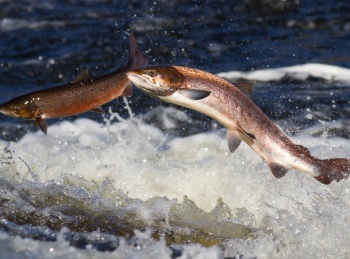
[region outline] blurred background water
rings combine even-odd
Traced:
[[[101,1],[89,0],[52,1],[28,0],[20,1],[0,0],[0,103],[4,102],[19,95],[70,82],[81,70],[88,68],[93,77],[101,76],[116,69],[127,61],[128,32],[133,31],[140,50],[149,58],[149,65],[177,65],[194,67],[214,73],[236,70],[246,72],[312,63],[328,64],[338,68],[350,68],[350,21],[346,14],[350,13],[349,1],[291,0],[186,1],[164,0]],[[69,246],[58,242],[58,247],[89,248],[99,251],[114,251],[118,246],[123,247],[117,236],[128,237],[130,247],[151,247],[150,237],[166,237],[167,245],[198,242],[202,245],[216,244],[228,251],[232,244],[220,243],[220,238],[208,239],[206,234],[218,229],[224,233],[225,227],[215,225],[219,215],[231,214],[221,201],[210,215],[200,213],[188,199],[181,206],[171,199],[155,197],[146,203],[128,198],[128,192],[135,192],[142,184],[121,190],[117,189],[119,179],[97,181],[90,172],[83,176],[90,163],[96,159],[106,143],[124,145],[126,149],[135,149],[135,153],[128,151],[129,156],[135,155],[135,170],[127,173],[142,172],[146,158],[139,158],[136,151],[144,145],[151,149],[145,156],[156,160],[150,170],[163,172],[157,163],[168,159],[145,144],[133,143],[139,134],[130,124],[131,134],[119,128],[114,130],[122,136],[115,139],[98,131],[95,125],[91,126],[97,133],[91,137],[70,138],[64,135],[65,129],[78,135],[80,128],[86,129],[93,122],[78,120],[76,124],[64,124],[84,117],[104,125],[107,117],[89,112],[66,118],[48,120],[49,126],[61,123],[56,130],[49,128],[49,132],[58,141],[31,134],[38,129],[27,121],[1,116],[0,126],[3,152],[1,175],[1,231],[13,237],[25,237],[29,240],[69,240]],[[349,124],[350,80],[340,81],[325,77],[309,77],[302,79],[287,76],[278,80],[256,81],[253,94],[254,102],[286,131],[293,136],[312,128],[310,136],[318,137],[324,133],[323,126],[328,123],[327,137],[339,137],[344,141],[350,137]],[[154,127],[150,139],[162,151],[165,138],[175,139],[175,150],[182,150],[176,143],[193,134],[215,130],[221,127],[201,114],[160,102],[135,89],[134,95],[127,101],[133,113],[147,125]],[[259,225],[252,224],[250,213],[238,209],[234,217],[244,225],[238,232],[241,236],[254,231],[254,227],[277,230],[294,221],[299,217],[278,224],[269,218]],[[139,232],[133,240],[135,228],[143,229],[147,226],[157,226],[158,217],[178,227],[190,229],[190,234],[176,236],[169,230],[149,233],[144,237]],[[117,112],[124,118],[130,117],[125,102],[120,98],[102,107]],[[184,167],[186,172],[195,173],[196,169],[179,160],[178,164],[169,161],[171,169]],[[85,170],[64,160],[68,155],[72,162],[86,155]],[[190,210],[189,226],[178,220],[183,211]],[[41,245],[31,256],[45,257],[48,247]],[[199,144],[218,140],[209,133],[204,138],[194,137]],[[141,217],[139,213],[145,206],[151,214],[152,224]],[[202,217],[214,219],[204,227],[191,221]],[[159,214],[174,205],[180,208],[169,212],[172,217],[163,219]],[[184,249],[172,246],[169,253],[174,257],[181,256]],[[18,245],[11,244],[12,251],[32,245],[15,239]],[[85,153],[86,145],[95,138],[101,141]],[[102,166],[97,166],[96,175],[107,168],[121,170],[108,165]],[[62,168],[56,174],[49,171],[62,161]],[[123,221],[120,225],[108,222],[109,217]],[[163,187],[158,187],[160,196],[169,195]],[[211,163],[210,159],[198,167],[204,169]],[[82,176],[68,175],[78,169]],[[217,165],[216,171],[224,171],[228,168]],[[23,182],[15,178],[26,172]],[[209,155],[219,159],[214,148]],[[225,198],[231,197],[229,191],[221,195]],[[132,158],[125,156],[127,167]],[[185,160],[193,155],[185,152]],[[285,220],[288,216],[277,210]],[[7,251],[6,242],[0,250]],[[305,202],[309,199],[310,191],[305,196]],[[120,176],[125,182],[133,180]],[[271,191],[279,189],[272,184]],[[248,245],[247,251],[256,251]],[[242,196],[251,195],[243,190]],[[126,211],[117,206],[127,206]],[[321,124],[321,131],[314,128]],[[330,212],[336,207],[328,206]],[[189,193],[179,191],[183,196]],[[320,222],[327,219],[320,216]],[[227,251],[226,256],[234,257]],[[2,240],[10,240],[1,235]],[[150,190],[148,196],[155,194]]]

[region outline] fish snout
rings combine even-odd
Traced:
[[[12,117],[16,117],[13,111],[5,106],[4,105],[0,105],[0,113],[4,114],[4,115]]]
[[[36,105],[37,104],[30,104],[14,101],[8,101],[10,102],[0,105],[0,113],[1,113],[8,116],[16,118],[30,119],[34,118],[36,114],[38,109]]]
[[[153,88],[151,84],[148,81],[140,72],[136,71],[130,71],[126,73],[126,74],[128,78],[132,83],[138,87],[143,89],[145,90],[149,89],[150,90]]]

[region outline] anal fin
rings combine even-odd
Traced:
[[[102,108],[101,106],[99,106],[92,108],[91,111],[103,114],[105,114],[105,112]]]
[[[282,177],[287,173],[289,169],[284,166],[274,162],[267,162],[267,164],[270,170],[277,179],[278,177],[278,179]]]
[[[241,140],[238,133],[234,130],[227,130],[226,137],[226,138],[228,145],[229,149],[231,153],[235,151],[239,146],[241,142]]]

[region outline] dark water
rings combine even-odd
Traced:
[[[223,71],[236,70],[246,71],[314,62],[349,67],[350,59],[348,54],[350,38],[350,23],[345,14],[350,12],[350,4],[346,1],[271,1],[255,0],[233,1],[68,1],[63,2],[30,0],[21,2],[5,1],[1,3],[0,16],[0,86],[1,90],[0,103],[18,95],[68,82],[82,69],[89,68],[92,76],[99,76],[111,71],[127,61],[128,31],[134,31],[139,46],[149,59],[149,65],[172,64],[189,66],[203,69],[215,73]],[[274,85],[264,84],[265,89],[255,89],[255,101],[274,119],[279,119],[285,113],[276,111],[275,107],[270,107],[271,99],[278,100],[282,91],[295,91],[288,86],[291,82],[280,82]],[[151,106],[156,106],[160,103],[137,91],[131,100],[133,109],[136,114],[144,113]],[[18,124],[22,127],[15,133],[20,135],[32,128],[31,124],[2,116],[2,121]],[[110,104],[118,110],[123,110],[123,104],[115,100]],[[87,113],[81,116],[102,120],[100,115]],[[297,91],[308,91],[307,87],[297,85]],[[280,101],[283,110],[288,110],[288,103]],[[344,92],[340,98],[349,99],[349,91]],[[322,84],[313,83],[313,92]],[[320,103],[327,101],[320,97]]]
[[[246,71],[310,63],[322,63],[346,67],[350,67],[350,22],[346,14],[350,13],[350,5],[348,1],[276,1],[252,0],[230,1],[85,1],[41,1],[31,0],[18,2],[12,1],[0,1],[0,103],[22,94],[70,82],[80,69],[88,68],[93,76],[100,76],[117,68],[127,60],[128,32],[133,31],[137,40],[139,47],[148,58],[150,65],[178,65],[195,67],[215,73],[223,71],[236,70]],[[316,123],[318,119],[327,120],[337,119],[344,121],[350,116],[350,110],[346,108],[350,99],[349,85],[335,85],[317,80],[305,82],[285,81],[260,84],[254,91],[254,100],[271,118],[282,121],[290,119],[295,127],[303,128]],[[14,140],[35,129],[29,122],[10,118],[1,115],[1,139]],[[140,116],[161,103],[136,90],[130,104],[135,114]],[[196,113],[188,112],[195,120],[179,135],[184,135],[212,128],[212,121]],[[105,105],[106,110],[110,106],[126,117],[125,104],[117,100]],[[86,113],[81,115],[64,118],[64,120],[72,120],[78,117],[88,117],[102,122],[101,115]],[[306,109],[311,109],[315,115],[313,120],[306,121],[303,116]],[[349,137],[349,132],[345,128],[333,131],[337,136]],[[11,224],[2,222],[0,228],[12,234]],[[111,245],[100,250],[107,250],[116,246],[117,241],[111,238]],[[305,101],[305,95],[313,94],[312,102]],[[20,236],[26,236],[24,228]],[[332,89],[335,95],[328,95]],[[51,124],[58,120],[49,120]]]

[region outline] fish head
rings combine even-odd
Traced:
[[[14,99],[9,101],[5,103],[0,105],[0,113],[4,113],[3,114],[11,117],[27,119],[33,119],[35,116],[38,110],[37,105],[33,102],[35,101],[21,98],[16,98]]]
[[[174,67],[168,66],[163,67],[155,67],[133,70],[126,73],[129,80],[140,89],[153,96],[168,102],[176,104],[180,104],[184,105],[186,101],[188,108],[189,106],[193,107],[193,101],[197,101],[205,98],[210,95],[210,91],[208,90],[195,87],[191,86],[192,87],[187,86],[186,77]]]
[[[139,69],[133,70],[126,73],[129,80],[135,85],[142,90],[153,96],[158,97],[170,96],[171,95],[180,88],[184,81],[183,75],[177,70],[173,67],[167,66],[169,67],[155,67]]]

